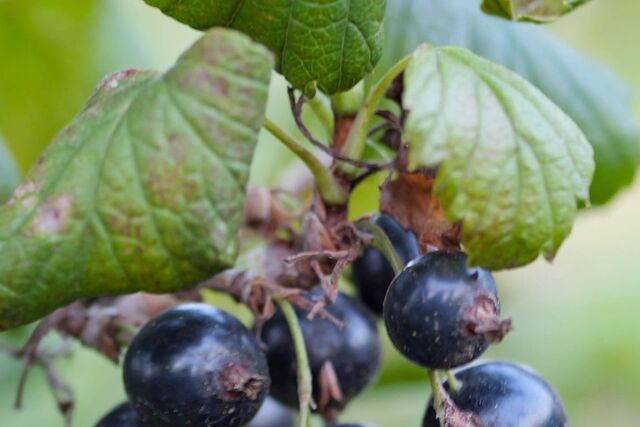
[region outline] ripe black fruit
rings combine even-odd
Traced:
[[[516,427],[563,427],[567,425],[567,421],[562,403],[558,395],[546,381],[528,368],[507,362],[496,361],[476,364],[456,372],[455,377],[462,383],[459,391],[451,394],[452,399],[460,409],[475,414],[485,426]],[[422,427],[439,427],[432,401],[429,401]],[[444,388],[449,389],[446,382]]]
[[[144,427],[137,413],[130,404],[129,402],[124,402],[116,407],[102,418],[96,425],[95,427]]]
[[[294,427],[295,420],[291,411],[270,397],[267,397],[262,406],[254,418],[246,427]]]
[[[500,321],[498,317],[500,311],[495,282],[490,272],[480,268],[466,266],[467,257],[463,252],[431,252],[410,263],[392,282],[384,303],[384,318],[388,334],[396,348],[412,361],[432,369],[447,369],[465,364],[476,358],[486,350],[490,342],[499,341],[510,328],[510,320]]]
[[[319,315],[312,320],[307,319],[307,313],[296,309],[302,332],[304,336],[313,378],[313,396],[323,414],[327,408],[342,409],[347,402],[365,388],[373,379],[379,370],[381,355],[381,348],[375,322],[365,307],[353,299],[343,294],[339,294],[335,302],[326,308],[329,313],[344,324],[344,328],[340,328],[336,323]],[[261,331],[261,337],[267,348],[267,358],[272,378],[271,395],[291,407],[296,407],[298,403],[295,353],[290,332],[283,314],[279,311],[264,324]],[[321,399],[323,389],[327,386],[326,378],[332,367],[341,389],[342,398],[338,401],[334,398],[324,404],[326,399]],[[322,289],[316,288],[304,295],[311,300],[322,297]]]
[[[234,427],[244,425],[257,413],[267,393],[269,384],[268,369],[265,357],[251,333],[233,316],[221,310],[206,304],[186,304],[164,312],[143,327],[129,347],[124,362],[124,382],[129,399],[145,423],[152,427],[186,426],[211,427]]]
[[[352,269],[353,281],[356,286],[360,298],[373,312],[381,314],[383,310],[383,302],[389,286],[395,275],[391,265],[380,251],[373,247],[366,247],[361,255],[353,262]],[[413,259],[419,256],[418,242],[412,231],[404,229],[394,218],[386,214],[379,214],[374,219],[374,223],[384,231],[402,262],[406,264]]]

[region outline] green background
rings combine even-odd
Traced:
[[[514,318],[515,330],[498,346],[487,352],[487,358],[507,358],[533,366],[557,387],[567,406],[572,426],[640,426],[640,327],[636,316],[640,305],[640,270],[637,266],[640,236],[640,182],[605,207],[582,213],[571,235],[552,264],[541,261],[527,267],[498,275],[503,311]],[[51,138],[77,112],[103,74],[122,68],[137,67],[167,68],[197,36],[196,32],[172,21],[140,1],[124,0],[84,1],[68,0],[0,0],[0,130],[24,171]],[[640,4],[635,0],[597,0],[550,27],[560,36],[613,68],[640,90]],[[377,385],[353,403],[343,420],[372,422],[384,427],[418,426],[429,391],[423,374],[387,348],[385,369]],[[119,369],[93,351],[79,350],[72,359],[59,362],[60,369],[77,393],[76,427],[92,426],[102,413],[124,398]],[[20,364],[0,355],[0,427],[63,426],[40,372],[34,371],[28,382],[24,409],[18,413],[11,408]],[[252,178],[255,184],[285,180],[302,169],[298,166],[272,168],[276,164],[291,162],[286,152],[263,134]],[[282,80],[275,79],[269,116],[289,126]],[[25,331],[14,331],[2,339],[21,341]],[[366,190],[358,194],[370,206],[374,197]]]

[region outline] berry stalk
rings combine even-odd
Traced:
[[[373,222],[366,220],[359,220],[356,224],[359,229],[372,234],[373,238],[371,245],[373,246],[381,252],[389,262],[392,267],[395,274],[398,274],[404,268],[404,264],[398,255],[391,242],[383,229]]]
[[[311,423],[310,410],[312,391],[312,378],[306,348],[304,337],[297,318],[295,311],[290,303],[285,300],[279,300],[278,304],[286,320],[290,330],[296,353],[298,390],[299,400],[299,427],[310,427]]]

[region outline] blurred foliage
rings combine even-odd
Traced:
[[[96,4],[91,1],[63,0],[40,0],[36,1],[6,0],[0,2],[0,60],[3,64],[0,74],[0,128],[12,146],[17,147],[16,156],[23,167],[34,159],[57,131],[68,121],[83,103],[97,78],[96,68],[92,64],[92,52],[95,47],[95,37],[92,32]]]
[[[640,187],[636,185],[603,209],[584,213],[552,265],[543,262],[498,276],[503,312],[513,317],[515,329],[502,344],[491,349],[487,357],[512,359],[536,367],[560,392],[569,410],[571,425],[581,427],[634,427],[640,419],[640,361],[640,329],[636,325],[637,302],[640,298],[640,273],[636,267],[640,229],[637,219],[640,214]],[[196,35],[138,1],[124,0],[0,0],[0,127],[23,169],[33,162],[52,135],[76,113],[104,72],[123,67],[166,67],[189,45]],[[636,0],[599,0],[554,23],[553,30],[627,77],[637,90],[640,86],[640,56],[636,53],[640,42],[640,3]],[[376,423],[381,427],[417,426],[429,393],[421,371],[386,345],[385,366],[377,385],[352,403],[343,420]],[[77,395],[76,427],[91,427],[104,412],[124,398],[119,368],[90,350],[81,350],[70,360],[60,361],[61,374],[70,381]],[[29,378],[24,410],[19,412],[11,410],[20,363],[0,356],[0,427],[63,426],[41,372],[36,369]],[[304,169],[263,131],[251,180],[258,185],[278,181],[293,183]],[[293,126],[284,94],[285,83],[280,78],[273,82],[268,116],[290,130]],[[351,207],[352,217],[374,210],[377,203],[380,175],[361,184]],[[213,301],[249,320],[246,311],[226,299],[215,297]],[[23,342],[28,328],[11,332],[13,342]],[[70,75],[60,70],[51,74],[57,60],[71,68]],[[44,96],[35,89],[50,87],[58,92]],[[70,17],[61,20],[60,13],[70,13]],[[21,70],[24,64],[35,68]]]

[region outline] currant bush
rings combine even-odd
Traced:
[[[325,1],[143,0],[169,17],[204,33],[165,71],[126,69],[105,77],[79,112],[45,151],[21,183],[12,157],[0,143],[0,332],[41,320],[23,349],[0,345],[0,351],[25,363],[16,401],[20,405],[28,370],[39,365],[69,426],[74,403],[70,389],[55,371],[54,359],[61,354],[41,348],[46,334],[54,329],[120,363],[127,400],[102,418],[96,427],[307,427],[318,413],[329,427],[368,427],[363,424],[336,424],[346,406],[377,378],[383,354],[375,315],[380,314],[390,341],[402,356],[424,369],[433,389],[423,427],[564,427],[568,423],[561,400],[549,384],[530,369],[508,362],[476,361],[511,330],[511,319],[503,319],[493,272],[527,265],[539,257],[554,258],[581,209],[607,201],[633,178],[640,156],[640,128],[629,106],[624,85],[576,55],[580,71],[567,85],[568,49],[548,41],[531,28],[484,15],[547,24],[588,1],[547,0],[542,8],[520,1],[420,0]],[[222,292],[249,310],[254,326],[250,331],[239,319],[209,303]],[[279,161],[262,129],[299,158],[305,171]],[[74,20],[40,11],[14,15],[38,18],[38,30],[49,15],[61,29]],[[274,70],[289,83],[286,91],[271,82]],[[350,270],[357,297],[344,294]],[[281,106],[286,105],[289,126],[277,122]],[[608,76],[594,87],[584,75]],[[29,48],[4,56],[18,62]],[[16,75],[36,73],[27,62]],[[527,44],[544,46],[540,56]],[[384,50],[391,63],[379,66]]]

